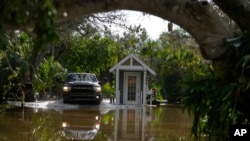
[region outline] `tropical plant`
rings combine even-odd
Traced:
[[[184,90],[182,83],[182,81],[188,78],[196,75],[196,73],[200,73],[200,70],[206,69],[207,65],[203,59],[197,53],[197,46],[191,37],[185,32],[183,30],[177,29],[167,33],[162,33],[158,42],[158,49],[155,54],[157,58],[155,70],[158,72],[156,77],[157,83],[162,87],[161,92],[162,96],[170,102],[180,102],[180,97]]]
[[[6,51],[2,52],[1,60],[0,65],[1,70],[0,68],[1,74],[0,72],[1,79],[0,83],[1,83],[0,87],[2,95],[6,97],[18,98],[17,96],[17,92],[21,92],[22,98],[23,96],[22,100],[24,100],[24,96],[25,94],[22,87],[22,83],[26,81],[29,81],[29,68],[30,66],[28,61],[30,56],[31,50],[31,48],[30,50],[32,44],[29,37],[25,33],[21,32],[22,33],[14,33],[8,36],[10,37],[8,44],[8,47]]]
[[[115,88],[108,82],[106,83],[102,86],[102,91],[104,96],[108,97],[110,99],[110,103],[114,103],[115,95]]]
[[[32,81],[33,86],[34,90],[35,91],[40,93],[44,95],[46,90],[48,90],[48,88],[52,88],[56,86],[57,86],[57,84],[56,77],[61,73],[66,73],[66,71],[58,62],[53,59],[53,57],[49,57],[48,59],[44,58],[44,60],[38,67],[36,74],[35,73],[34,78]]]
[[[149,64],[149,67],[153,68],[157,67],[154,65],[153,67],[153,64],[156,64],[156,61],[155,61],[158,56],[160,52],[161,51],[159,47],[159,43],[156,41],[149,39],[147,40],[146,40],[144,45],[141,47],[140,54],[144,61]]]
[[[125,33],[124,31],[122,36],[117,36],[115,40],[116,40],[117,44],[121,47],[122,47],[123,50],[128,53],[139,54],[141,49],[144,45],[144,43],[148,38],[148,36],[145,28],[143,28],[140,26],[131,26],[129,27],[128,27],[126,32]]]

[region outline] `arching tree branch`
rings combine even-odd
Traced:
[[[227,14],[230,18],[234,20],[239,27],[240,27],[243,32],[250,32],[250,26],[249,28],[250,23],[250,19],[249,21],[250,15],[250,1],[248,0],[227,0],[226,2],[222,0],[213,0],[215,4],[219,6],[221,10]]]

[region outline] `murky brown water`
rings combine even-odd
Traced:
[[[0,114],[0,141],[53,141],[76,140],[110,141],[186,141],[190,140],[190,129],[192,124],[191,119],[187,114],[183,114],[182,108],[165,106],[155,107],[138,107],[134,106],[124,107],[115,106],[111,107],[85,106],[81,106],[77,109],[27,109],[23,110],[19,108],[12,109],[3,114]]]

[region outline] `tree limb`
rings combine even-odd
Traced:
[[[227,0],[225,3],[225,0],[213,0],[215,4],[219,6],[221,10],[227,14],[231,19],[233,19],[243,32],[250,32],[250,13],[250,1],[248,0]]]

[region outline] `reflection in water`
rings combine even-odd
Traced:
[[[22,141],[46,141],[82,140],[105,141],[162,141],[160,140],[169,141],[185,141],[192,140],[189,138],[192,121],[190,117],[183,113],[181,108],[164,106],[162,107],[145,107],[127,106],[116,108],[110,109],[102,108],[95,106],[82,106],[78,109],[70,110],[63,110],[59,111],[42,109],[37,110],[31,109],[26,109],[23,111],[17,108],[0,115],[0,141],[13,141],[17,140]]]
[[[85,140],[93,140],[95,137],[97,133],[100,128],[100,113],[98,109],[96,108],[87,108],[89,109],[81,110],[64,110],[62,114],[62,123],[63,133],[66,139]],[[84,113],[86,114],[81,114]]]
[[[143,108],[129,109],[117,109],[115,117],[115,135],[113,140],[124,140],[145,141],[172,140],[170,141],[176,140],[180,141],[181,140],[185,141],[190,140],[189,136],[190,130],[192,125],[190,117],[184,114],[183,113],[181,108],[160,107],[154,108],[156,107],[141,107]]]

